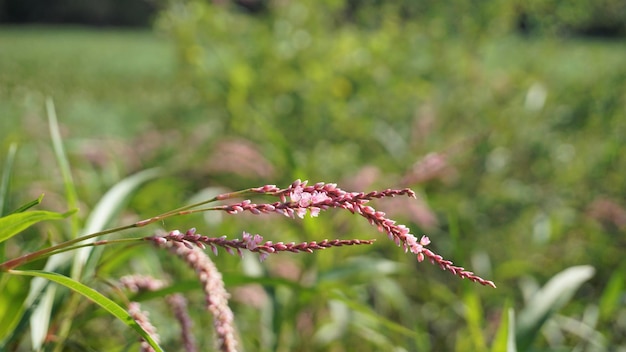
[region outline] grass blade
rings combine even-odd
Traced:
[[[69,161],[63,145],[53,101],[51,98],[46,98],[46,106],[49,123],[50,133],[55,154],[63,179],[69,209],[78,209],[78,197],[71,172]],[[77,216],[72,222],[73,235],[76,236],[80,227],[80,220]]]
[[[70,278],[57,273],[34,270],[12,270],[8,272],[17,275],[40,277],[60,284],[85,297],[97,304],[128,326],[133,329],[157,351],[163,351],[161,348],[143,328],[133,319],[127,311],[116,303],[95,290],[81,283]]]
[[[62,214],[48,211],[32,211],[13,214],[0,218],[0,243],[3,242],[19,233],[29,227],[41,221],[63,219],[75,213],[76,209]]]
[[[515,322],[515,312],[513,308],[509,308],[508,313],[508,323],[507,346],[507,352],[517,352],[517,346],[515,330],[516,329]]]
[[[465,309],[465,317],[469,333],[469,338],[472,344],[472,349],[476,351],[486,351],[486,344],[484,339],[482,330],[483,328],[483,320],[484,312],[479,298],[475,290],[468,290],[464,296],[463,301]]]
[[[25,309],[23,302],[25,300],[28,290],[26,282],[26,278],[21,278],[9,275],[0,275],[0,304],[0,351],[4,351],[11,338],[19,328],[18,326],[23,316]]]
[[[40,204],[41,204],[42,201],[44,197],[44,194],[41,194],[38,198],[25,204],[21,206],[17,209],[12,212],[11,214],[24,212],[25,211],[31,208]]]
[[[8,194],[10,186],[13,167],[17,150],[17,143],[12,143],[9,148],[3,170],[2,177],[0,183],[0,216],[6,215],[4,214],[8,206]]]
[[[506,303],[502,311],[500,323],[491,346],[491,352],[516,352],[515,331],[514,314],[514,310],[511,308],[509,303]]]
[[[7,155],[2,174],[2,178],[0,182],[0,217],[5,215],[9,204],[8,197],[11,180],[12,173],[15,157],[17,150],[17,143],[12,143],[9,148]],[[0,241],[0,262],[4,261],[6,257],[5,244]],[[0,285],[0,289],[2,288]]]
[[[86,234],[102,231],[109,224],[113,221],[128,199],[138,187],[147,181],[156,177],[161,173],[157,167],[139,172],[124,179],[113,186],[100,200],[96,205],[87,220],[83,232]],[[86,263],[93,249],[92,247],[85,247],[78,250],[75,254],[72,272],[72,277],[77,279],[82,275]],[[93,242],[98,238],[92,238],[83,243],[89,243]]]
[[[593,276],[595,271],[593,267],[589,266],[573,266],[557,274],[551,279],[537,292],[534,295],[519,315],[517,331],[517,343],[519,348],[523,350],[527,349],[534,340],[543,325],[550,317],[554,313],[564,306],[573,296],[576,291],[582,284]]]

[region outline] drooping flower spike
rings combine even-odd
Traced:
[[[229,294],[225,289],[223,280],[221,274],[205,252],[200,247],[190,246],[180,241],[168,241],[161,237],[149,237],[158,247],[167,249],[172,253],[178,256],[190,266],[194,270],[202,285],[205,296],[207,310],[210,311],[213,316],[214,329],[217,336],[216,343],[218,350],[224,352],[236,352],[238,343],[236,336],[233,313],[228,304]]]
[[[341,208],[364,217],[372,225],[377,227],[380,232],[384,232],[397,245],[416,255],[417,260],[421,262],[426,259],[457,276],[488,286],[496,287],[492,281],[486,280],[463,268],[457,266],[425,247],[430,244],[430,239],[424,235],[419,239],[411,233],[409,228],[403,225],[399,225],[393,220],[386,218],[386,214],[367,205],[371,200],[385,197],[406,196],[415,198],[415,193],[410,189],[387,189],[382,191],[362,192],[347,192],[339,188],[336,184],[317,183],[311,186],[305,181],[296,180],[287,188],[281,189],[274,185],[269,185],[250,189],[255,193],[279,197],[279,202],[254,204],[251,200],[245,200],[237,203],[215,207],[214,210],[221,210],[231,214],[246,212],[257,214],[279,213],[292,218],[296,216],[302,218],[308,213],[313,217],[317,217],[321,212],[333,208]],[[311,251],[320,247],[355,244],[371,244],[364,241],[354,240],[343,242],[338,240],[306,243],[298,245],[267,242],[263,245],[257,237],[244,234],[244,239],[227,241],[225,237],[199,240],[194,240],[195,231],[187,234],[188,238],[179,238],[196,244],[200,242],[207,244],[215,251],[215,246],[221,246],[228,249],[234,248],[239,252],[244,249],[261,252],[262,259],[270,253],[288,250],[293,252],[302,251]],[[182,234],[173,232],[168,235],[170,240],[174,240]],[[217,199],[229,199],[229,195],[225,195]]]
[[[198,349],[192,333],[192,329],[193,323],[187,309],[187,300],[181,293],[175,293],[165,297],[168,305],[180,325],[180,330],[182,342],[185,352],[196,352]],[[142,291],[155,291],[165,287],[165,282],[150,276],[140,275],[129,275],[122,277],[119,281],[121,286],[134,293]],[[137,302],[129,302],[129,312],[138,323],[157,341],[158,337],[156,330],[147,319],[147,313],[140,311],[140,304]],[[141,347],[142,351],[154,351],[142,338]]]
[[[253,235],[243,231],[242,239],[236,239],[228,240],[226,236],[216,237],[210,237],[201,235],[196,233],[196,229],[193,228],[183,233],[177,230],[172,231],[165,235],[158,235],[145,238],[160,245],[172,241],[181,243],[190,249],[195,245],[203,249],[210,247],[216,256],[218,253],[218,247],[224,248],[228,253],[232,254],[236,251],[239,256],[243,255],[242,250],[247,250],[253,252],[259,253],[261,261],[265,260],[270,254],[281,252],[291,252],[295,253],[304,252],[311,253],[317,250],[321,250],[332,247],[348,246],[353,245],[367,245],[371,244],[376,240],[361,240],[357,239],[347,240],[341,240],[337,239],[297,243],[293,242],[289,243],[266,241],[259,234]]]

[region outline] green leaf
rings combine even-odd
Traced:
[[[44,197],[44,194],[41,194],[38,198],[25,204],[21,206],[17,209],[12,212],[12,214],[17,213],[25,212],[27,210],[41,203]]]
[[[48,211],[32,211],[13,214],[0,218],[0,243],[3,242],[19,233],[32,225],[42,221],[63,219],[75,213],[76,209],[62,214]]]
[[[7,207],[8,203],[8,194],[11,180],[11,176],[13,168],[15,157],[17,150],[17,144],[12,143],[9,148],[7,155],[0,182],[0,216],[5,215],[5,211]]]
[[[514,311],[507,302],[502,312],[500,324],[493,340],[491,348],[491,352],[516,352],[515,332]]]
[[[486,350],[486,344],[482,332],[483,324],[483,320],[482,318],[484,315],[480,300],[475,290],[468,290],[464,296],[463,301],[465,309],[465,318],[468,325],[469,336],[473,345],[472,349],[476,351],[482,351]]]
[[[57,273],[35,270],[10,270],[9,273],[17,275],[40,277],[60,284],[87,298],[107,311],[124,323],[124,324],[138,332],[141,337],[147,342],[157,351],[163,351],[153,338],[133,319],[127,311],[116,303],[95,290],[81,283],[70,278]]]
[[[17,144],[12,143],[9,148],[6,161],[3,169],[2,176],[0,183],[0,216],[6,215],[6,210],[8,206],[9,202],[8,197],[11,180],[11,176],[13,168],[15,157],[17,150]],[[5,244],[0,242],[0,262],[4,262],[6,258]]]
[[[25,309],[23,302],[27,295],[28,291],[27,278],[23,278],[5,274],[0,276],[0,350],[3,350],[4,346],[8,338],[16,329]]]
[[[624,291],[624,279],[626,276],[626,265],[623,265],[622,268],[614,271],[604,289],[600,298],[599,304],[600,316],[602,321],[609,322],[615,318],[615,312],[617,312],[622,302],[621,298]]]
[[[382,326],[392,331],[412,338],[416,338],[416,332],[377,313],[370,307],[347,297],[343,293],[338,290],[333,290],[329,296],[334,299],[338,300],[354,311],[361,313],[377,322]]]
[[[56,159],[57,159],[63,179],[69,209],[78,208],[78,195],[74,183],[68,158],[64,148],[53,101],[51,98],[46,98],[46,106],[49,123],[50,134]],[[78,236],[79,222],[80,221],[77,217],[72,223],[73,236]]]
[[[516,329],[515,320],[515,313],[512,307],[508,311],[508,320],[507,343],[507,352],[517,352],[517,346],[515,330]]]
[[[161,172],[159,168],[152,168],[137,173],[127,177],[114,185],[99,201],[91,212],[87,219],[83,233],[88,234],[101,231],[114,220],[133,193],[144,183],[160,175]],[[78,279],[80,276],[93,271],[93,265],[86,267],[85,265],[88,259],[93,263],[97,262],[97,257],[89,259],[93,250],[92,246],[79,249],[75,253],[72,271],[72,277]],[[92,238],[82,243],[91,243],[97,240],[97,238]]]
[[[571,267],[557,274],[551,279],[539,290],[535,293],[526,306],[520,313],[517,323],[517,345],[522,350],[526,350],[534,340],[543,325],[550,317],[553,314],[564,306],[573,296],[580,286],[594,275],[595,269],[590,265]]]

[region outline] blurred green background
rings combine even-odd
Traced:
[[[134,19],[115,20],[115,10],[91,16],[87,7],[49,21],[98,18],[78,25],[8,25],[8,15],[17,11],[5,0],[0,31],[0,137],[3,161],[11,143],[19,144],[9,209],[45,193],[44,209],[65,210],[62,182],[48,135],[45,98],[54,100],[81,203],[80,219],[85,219],[103,194],[124,177],[148,168],[161,166],[167,174],[139,188],[118,221],[118,225],[181,206],[196,196],[269,184],[285,187],[297,178],[334,183],[349,191],[410,187],[418,193],[418,200],[379,201],[371,204],[413,230],[431,237],[433,250],[499,285],[496,290],[463,281],[405,253],[361,219],[337,211],[299,222],[277,217],[196,216],[176,218],[159,225],[168,230],[196,227],[204,235],[237,237],[245,230],[275,241],[308,241],[326,238],[379,238],[371,248],[340,248],[310,255],[280,254],[259,265],[254,256],[242,259],[221,255],[214,259],[224,275],[244,347],[250,351],[453,351],[503,350],[499,331],[506,327],[509,308],[516,313],[518,351],[626,351],[626,131],[626,3],[618,0],[560,2],[552,0],[467,2],[346,0],[278,1],[172,1],[152,3]],[[87,282],[106,291],[104,282],[136,271],[177,280],[192,280],[192,274],[156,251],[146,248],[124,251],[104,250],[103,263]],[[112,319],[87,304],[74,314],[74,343],[114,351],[134,335],[116,324],[105,337],[98,330]],[[7,247],[9,257],[68,235],[47,226]],[[177,350],[176,332],[167,330],[169,317],[155,299],[153,318],[168,350]],[[209,346],[211,318],[195,310],[197,340]],[[565,269],[584,264],[583,273],[550,288],[544,285]],[[187,292],[195,306],[204,304],[197,289]],[[549,291],[561,298],[550,304]],[[139,27],[110,26],[130,23]]]

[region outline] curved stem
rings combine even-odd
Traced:
[[[249,189],[222,194],[207,200],[184,206],[138,222],[109,229],[93,233],[60,243],[56,245],[23,255],[0,264],[0,272],[4,272],[33,261],[59,253],[74,249],[88,246],[94,243],[81,246],[73,246],[74,244],[96,237],[133,228],[142,227],[164,219],[169,217],[185,215],[200,212],[220,209],[217,207],[212,207],[200,209],[192,209],[200,206],[217,201],[235,198],[243,195],[257,193]]]

